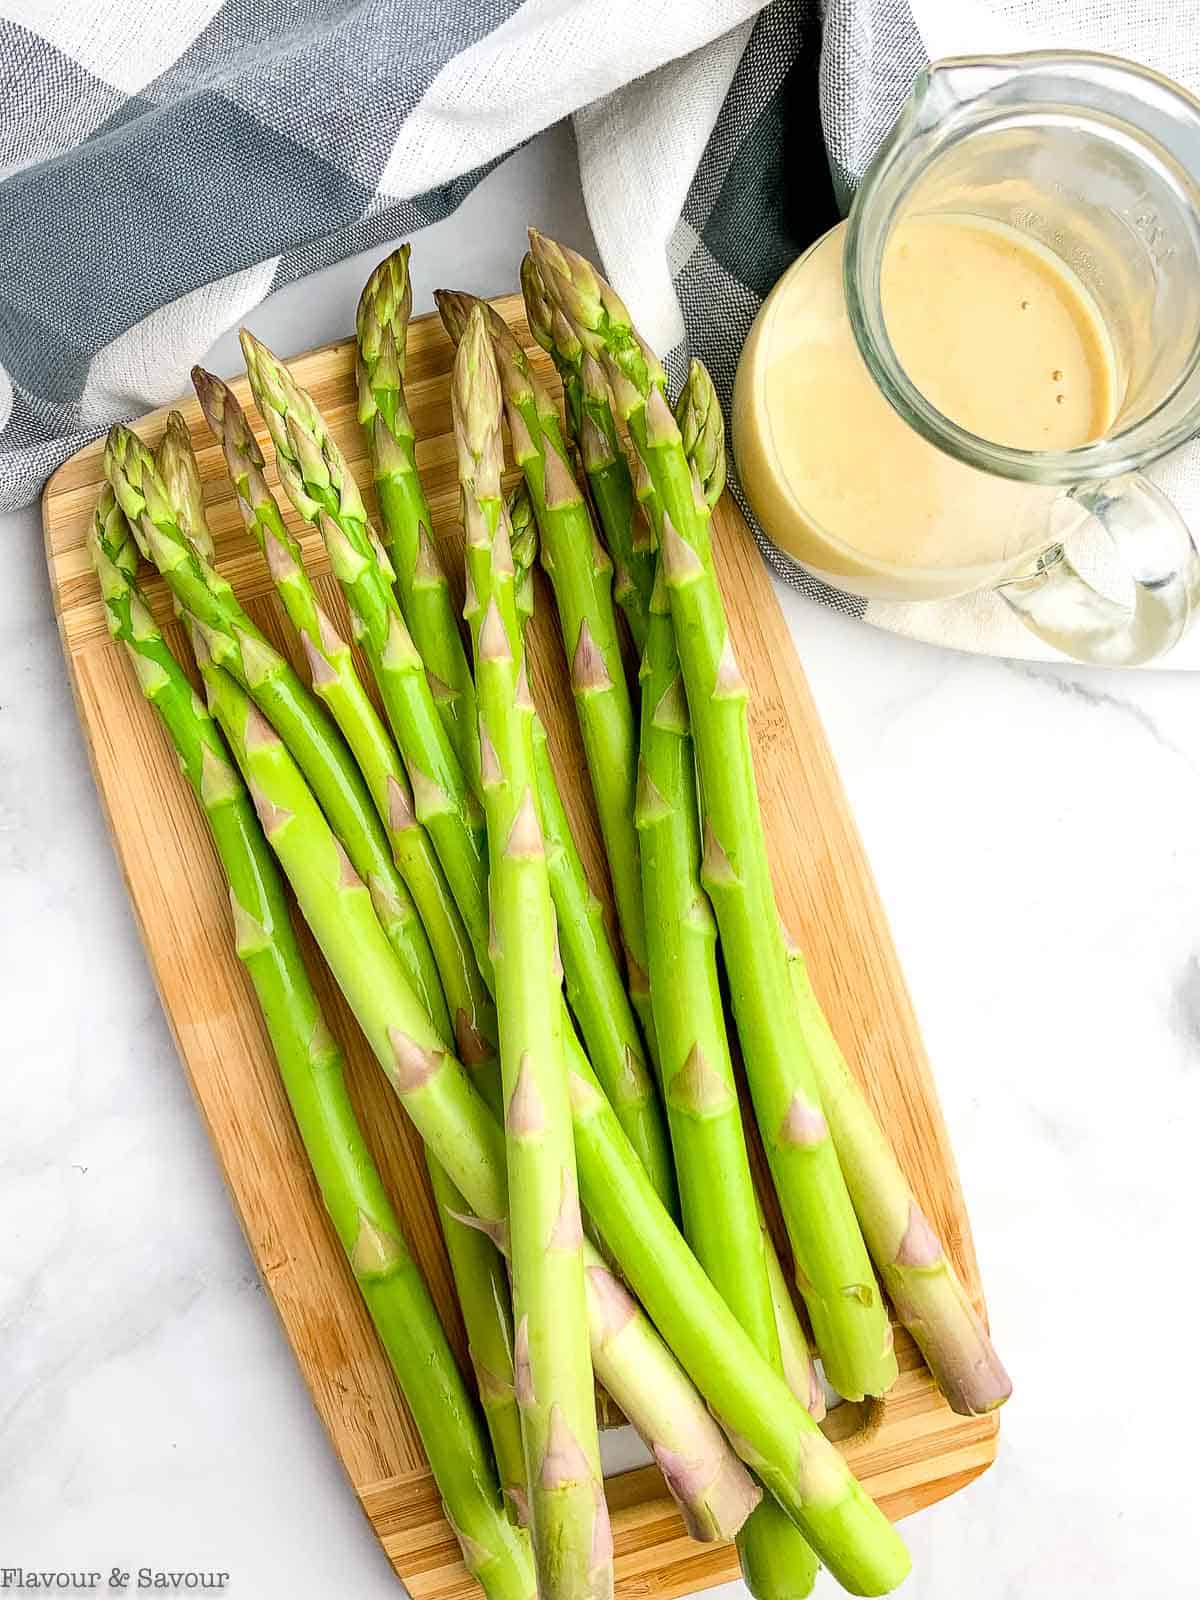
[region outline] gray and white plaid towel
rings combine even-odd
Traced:
[[[502,156],[547,125],[573,114],[588,212],[608,272],[677,374],[688,350],[707,361],[727,402],[738,352],[763,295],[798,252],[837,218],[920,67],[932,56],[1058,43],[1140,58],[1200,91],[1200,34],[1192,0],[774,0],[460,0],[0,0],[0,510],[25,504],[64,456],[112,422],[183,393],[189,368],[217,337],[276,287],[354,252],[409,234],[448,214]],[[974,650],[1037,655],[1038,643],[990,598],[926,606],[869,606],[800,580],[816,599],[900,632]],[[1200,459],[1184,453],[1162,475],[1200,520]],[[1200,666],[1200,635],[1170,659]]]

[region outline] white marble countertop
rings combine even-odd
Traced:
[[[1101,1591],[1131,1600],[1194,1595],[1195,1563],[1187,1548],[1195,1467],[1184,1419],[1195,1410],[1195,1337],[1200,1315],[1194,1261],[1200,1083],[1200,677],[1029,667],[947,653],[880,634],[785,593],[784,605],[882,892],[928,1044],[962,1172],[997,1339],[1016,1381],[994,1470],[962,1493],[905,1523],[915,1562],[908,1600],[1075,1600]],[[36,510],[0,519],[7,577],[0,587],[0,993],[0,1567],[225,1569],[244,1600],[388,1599],[399,1591],[325,1439],[248,1255],[159,1009],[87,768],[52,618]],[[588,246],[570,143],[561,131],[536,142],[494,174],[453,218],[418,237],[413,265],[418,311],[439,280],[493,293],[512,284],[526,220]],[[285,290],[248,320],[285,355],[347,333],[366,265],[359,259]],[[222,371],[238,366],[230,337],[214,353]]]

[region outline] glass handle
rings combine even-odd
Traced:
[[[1107,598],[1077,571],[1061,543],[1040,554],[1036,567],[999,585],[997,592],[1035,634],[1069,656],[1089,663],[1113,666],[1136,665],[1169,651],[1181,638],[1200,603],[1200,554],[1183,518],[1168,497],[1144,476],[1134,473],[1073,489],[1068,498],[1100,522],[1135,590],[1132,606]]]

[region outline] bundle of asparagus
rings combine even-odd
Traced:
[[[661,558],[693,728],[704,809],[704,877],[716,912],[757,1118],[796,1253],[797,1274],[828,1376],[842,1394],[881,1392],[894,1374],[888,1332],[876,1347],[878,1297],[869,1265],[861,1277],[846,1276],[847,1258],[860,1257],[846,1187],[854,1183],[854,1207],[903,1324],[909,1329],[952,1406],[968,1415],[989,1411],[1007,1400],[1011,1384],[956,1274],[843,1063],[800,966],[789,968],[786,935],[761,937],[778,922],[755,786],[744,686],[737,668],[711,553],[706,473],[725,431],[710,378],[694,361],[675,418],[665,400],[666,375],[613,290],[584,258],[533,232],[530,242],[541,285],[580,345],[600,362],[614,403],[661,508]],[[823,1187],[828,1206],[802,1207],[803,1191]]]
[[[493,1600],[528,1600],[534,1576],[526,1539],[503,1515],[496,1470],[473,1398],[465,1385],[419,1269],[408,1251],[398,1220],[367,1147],[345,1087],[341,1053],[326,1024],[301,957],[280,880],[250,796],[219,732],[155,624],[136,583],[137,554],[128,524],[110,489],[100,496],[89,541],[113,638],[124,644],[143,694],[158,713],[178,754],[181,768],[205,813],[229,888],[233,938],[258,998],[291,1106],[325,1203],[357,1283],[410,1408],[467,1564]],[[249,706],[232,680],[225,679],[225,694],[244,722]],[[460,1280],[460,1291],[485,1288],[486,1275]],[[190,445],[178,459],[190,466]]]
[[[360,675],[345,631],[319,602],[298,543],[268,486],[260,444],[229,386],[197,368],[195,387],[310,670],[311,692],[256,628],[215,566],[194,457],[176,416],[155,456],[126,428],[113,429],[91,546],[112,629],[176,745],[230,880],[234,940],[251,974],[313,1171],[420,1431],[467,1566],[497,1599],[600,1600],[613,1589],[612,1541],[597,1448],[594,1379],[645,1437],[695,1539],[737,1538],[745,1577],[759,1600],[808,1595],[820,1560],[852,1594],[887,1594],[909,1570],[905,1548],[817,1426],[825,1403],[813,1356],[843,1396],[881,1395],[896,1376],[884,1287],[955,1409],[979,1413],[1003,1402],[1009,1385],[980,1322],[841,1055],[776,912],[755,788],[745,701],[709,545],[708,520],[724,483],[724,426],[706,372],[695,363],[673,415],[662,369],[607,283],[579,256],[534,233],[521,276],[531,327],[562,375],[565,417],[502,319],[467,295],[439,293],[439,309],[456,344],[452,404],[466,542],[467,650],[436,545],[404,390],[410,292],[406,246],[373,272],[358,313],[359,413],[374,467],[382,536],[315,402],[262,343],[243,334],[250,383],[291,506],[320,531],[384,715]],[[289,923],[276,862],[400,1103],[421,1136],[468,1337],[478,1400],[467,1390],[357,1125]],[[552,588],[626,955],[623,978],[567,819],[530,686],[525,647],[537,551]],[[718,971],[718,947],[729,978],[734,1026],[814,1337],[810,1349],[754,1193]],[[210,708],[198,702],[137,592],[135,544],[165,577],[191,638]],[[525,485],[509,508],[501,495],[503,420]],[[643,662],[637,685],[626,678],[615,599]]]
[[[467,1198],[456,1218],[501,1245],[508,1233],[502,1138],[495,1117],[501,1096],[495,1063],[472,1083],[436,1027],[348,856],[346,841],[317,800],[304,746],[286,744],[252,701],[232,694],[238,683],[210,645],[214,635],[187,604],[189,593],[199,602],[222,581],[210,571],[209,588],[195,586],[195,556],[186,562],[165,558],[158,564],[187,620],[211,701],[247,780],[266,832],[318,944],[391,1083],[440,1164]],[[590,1258],[588,1318],[596,1375],[658,1455],[695,1466],[676,1486],[685,1516],[710,1539],[733,1536],[755,1494],[694,1389],[668,1355],[643,1313],[615,1307],[600,1257]],[[110,438],[105,467],[144,553],[174,552],[181,540],[179,517],[149,453],[128,430],[116,428]],[[480,1392],[496,1401],[514,1398],[510,1340],[506,1362],[480,1373]],[[527,1501],[523,1461],[515,1477],[506,1476],[505,1487],[518,1520],[523,1519]]]

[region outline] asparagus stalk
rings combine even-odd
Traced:
[[[612,601],[612,564],[596,537],[587,504],[572,472],[553,399],[531,371],[525,354],[498,313],[487,307],[488,326],[496,351],[514,456],[522,469],[539,527],[542,562],[553,587],[592,788],[608,861],[626,958],[630,994],[652,1057],[655,1053],[648,981],[637,835],[633,820],[636,792],[636,737],[632,705],[621,656]],[[474,298],[440,290],[435,297],[450,337],[460,335]]]
[[[912,1336],[951,1408],[960,1415],[981,1415],[1002,1405],[1011,1393],[1012,1385],[986,1330],[938,1237],[918,1204],[887,1139],[848,1066],[815,997],[801,953],[791,951],[789,965],[803,1030],[820,1089],[822,1106],[868,1244],[899,1319]]]
[[[706,1272],[762,1355],[779,1374],[784,1370],[766,1257],[773,1252],[761,1226],[727,1039],[716,961],[716,925],[700,879],[701,848],[691,738],[665,583],[660,580],[652,596],[641,678],[643,700],[638,811],[650,978],[659,1048],[660,1082],[665,1100],[680,1191],[685,1236]],[[810,1548],[774,1500],[764,1500],[739,1532],[737,1550],[750,1593],[764,1600],[811,1593],[817,1565]]]
[[[425,831],[416,819],[409,785],[394,745],[357,674],[349,649],[322,608],[304,566],[301,549],[286,525],[264,478],[262,456],[240,403],[221,379],[196,367],[192,376],[209,424],[220,441],[246,527],[265,554],[277,590],[304,647],[315,691],[328,707],[357,760],[422,920],[450,1015],[437,995],[433,1021],[449,1037],[451,1015],[459,1056],[477,1072],[494,1063],[497,1039],[494,1007],[476,965],[467,934]],[[512,1333],[507,1280],[501,1255],[486,1236],[459,1220],[467,1205],[435,1162],[430,1162],[431,1185],[462,1310],[482,1402],[504,1491],[516,1508],[523,1500],[524,1466],[511,1363]]]
[[[373,662],[396,738],[420,798],[430,787],[422,775],[442,773],[434,814],[425,813],[429,830],[466,927],[484,982],[491,984],[491,965],[487,950],[487,868],[467,780],[445,728],[430,711],[433,704],[420,669],[421,656],[445,644],[447,624],[433,605],[414,606],[409,614],[421,634],[410,640],[348,469],[313,402],[265,347],[245,336],[251,383],[276,445],[282,481],[299,513],[318,522]],[[637,1030],[624,1003],[613,1005],[621,983],[608,941],[588,940],[586,928],[576,933],[577,919],[593,900],[583,867],[568,833],[562,850],[551,845],[549,864],[560,927],[569,927],[563,954],[569,969],[569,993],[580,998],[580,1015],[605,1084],[616,1094],[636,1147],[645,1152],[655,1179],[669,1206],[674,1194],[665,1137]],[[563,811],[548,761],[537,762],[543,808],[559,817]],[[372,657],[368,616],[388,617],[384,650]],[[394,694],[396,675],[390,668],[403,657],[402,694]],[[456,624],[452,630],[453,649],[463,652]],[[468,593],[468,616],[474,615],[475,601]],[[446,795],[455,796],[453,804],[440,804]],[[353,560],[345,553],[352,540]]]
[[[388,720],[408,768],[417,817],[427,829],[464,920],[481,969],[486,959],[487,927],[469,908],[480,903],[486,884],[486,842],[482,811],[464,778],[463,769],[440,714],[421,657],[409,633],[395,594],[392,565],[368,519],[354,479],[310,396],[297,386],[284,365],[245,329],[241,336],[252,392],[274,443],[281,482],[297,511],[319,529],[352,616],[354,630],[375,676]]]
[[[409,888],[430,943],[452,1020],[460,1058],[473,1069],[494,1056],[497,1038],[494,1008],[475,960],[471,942],[426,830],[417,818],[411,787],[394,743],[354,666],[350,647],[322,607],[305,567],[300,546],[287,526],[265,479],[263,457],[244,411],[231,390],[220,379],[198,367],[191,374],[209,425],[221,444],[245,525],[263,552],[277,590],[303,646],[309,664],[313,690],[326,705],[345,738],[365,778],[377,812],[387,832],[394,859]]]
[[[125,645],[143,693],[159,713],[209,824],[229,885],[236,948],[254,986],[296,1122],[328,1213],[414,1419],[466,1563],[492,1600],[528,1600],[533,1591],[533,1565],[525,1537],[509,1526],[478,1415],[363,1137],[345,1085],[341,1054],[321,1015],[291,924],[280,877],[243,783],[227,754],[223,740],[155,624],[133,580],[137,557],[129,529],[110,489],[103,491],[89,544],[105,600],[110,633]]]
[[[612,950],[601,903],[592,890],[570,830],[570,824],[553,773],[547,737],[539,717],[534,720],[534,761],[548,863],[552,881],[567,996],[592,1063],[625,1131],[668,1210],[676,1214],[678,1203],[669,1143],[658,1095],[645,1059],[640,1033]]]
[[[468,1204],[437,1160],[426,1150],[426,1161],[435,1205],[468,1340],[468,1351],[505,1506],[511,1521],[527,1527],[527,1505],[525,1463],[513,1364],[514,1332],[509,1279],[504,1254],[487,1233],[477,1228]]]
[[[282,740],[250,704],[233,679],[208,654],[204,636],[193,630],[193,641],[212,710],[247,781],[268,840],[290,882],[303,915],[391,1085],[430,1150],[466,1198],[478,1226],[500,1243],[506,1240],[508,1203],[503,1130],[477,1089],[440,1041],[401,970],[362,886],[348,874],[329,826]],[[757,1499],[754,1486],[731,1453],[700,1396],[668,1354],[644,1312],[627,1318],[611,1305],[605,1263],[594,1247],[584,1244],[594,1373],[673,1474],[668,1480],[691,1527],[711,1539],[732,1538]],[[571,1057],[578,1073],[591,1074],[581,1051]]]
[[[283,732],[314,789],[354,869],[367,884],[390,941],[429,1008],[439,1004],[440,991],[432,958],[420,953],[419,923],[412,899],[394,864],[364,781],[336,727],[285,659],[274,649],[238,603],[230,585],[188,541],[179,525],[179,514],[146,446],[129,430],[118,424],[109,434],[104,469],[143,555],[160,570],[178,604],[203,630],[208,646],[237,678],[269,720]]]
[[[757,795],[747,716],[747,692],[737,666],[713,563],[700,447],[714,442],[721,416],[705,370],[695,362],[680,406],[692,448],[685,451],[683,435],[664,398],[665,374],[650,349],[635,335],[620,299],[583,259],[534,234],[531,243],[547,290],[586,347],[602,362],[614,400],[646,468],[662,509],[661,556],[689,706],[703,801],[704,832],[703,880],[715,909],[755,1111],[792,1244],[797,1275],[827,1374],[837,1390],[852,1400],[887,1391],[897,1372],[889,1322],[820,1105],[819,1091],[789,980]]]
[[[360,297],[357,314],[358,416],[368,441],[385,544],[395,573],[402,612],[423,659],[432,691],[471,791],[482,801],[475,689],[444,571],[434,542],[432,517],[417,469],[414,432],[404,395],[407,335],[412,299],[408,266],[410,247],[405,243],[373,271]]]
[[[677,1214],[675,1179],[664,1121],[655,1088],[645,1062],[639,1030],[610,943],[602,906],[590,886],[556,781],[544,726],[535,715],[533,727],[535,771],[552,892],[554,898],[567,995],[594,1068],[622,1126],[669,1211]],[[508,502],[518,589],[518,608],[524,623],[532,613],[532,566],[537,550],[537,531],[527,490],[523,483]]]
[[[522,265],[522,281],[531,328],[541,344],[552,353],[564,385],[568,413],[579,428],[586,396],[589,412],[602,433],[616,444],[620,454],[620,468],[604,478],[619,485],[615,500],[590,473],[591,488],[611,550],[625,535],[625,481],[633,501],[631,545],[625,551],[625,564],[636,593],[624,603],[633,636],[641,648],[645,645],[656,594],[657,561],[651,547],[653,524],[661,514],[645,469],[640,469],[636,487],[616,431],[607,382],[595,358],[584,354],[563,316],[548,302],[534,258],[527,253]],[[826,1414],[826,1397],[782,1268],[760,1212],[766,1268],[784,1374],[792,1390],[819,1423]],[[653,905],[657,896],[646,889],[646,837],[642,834],[644,901]],[[687,762],[692,760],[690,732],[684,732]],[[694,774],[690,776],[693,820],[696,808]],[[678,666],[672,631],[669,644],[663,641]],[[642,725],[643,746],[646,738],[645,708]],[[683,699],[683,724],[686,729],[686,703]]]
[[[644,650],[655,571],[650,526],[641,506],[612,411],[607,383],[595,358],[585,353],[572,328],[548,297],[533,255],[527,253],[521,266],[521,281],[529,326],[536,340],[554,361],[563,385],[566,415],[580,453],[593,504],[614,566],[613,594],[624,613],[637,651]]]
[[[655,759],[676,759],[681,763],[682,785],[691,796],[682,813],[689,831],[685,860],[691,864],[691,893],[688,902],[710,907],[699,876],[699,799],[696,787],[693,745],[673,626],[669,622],[669,601],[661,572],[657,570],[648,608],[653,646],[643,659],[642,676],[645,703],[643,707],[642,736],[643,752],[649,739]],[[769,1288],[784,1374],[794,1392],[818,1422],[826,1415],[826,1399],[806,1337],[764,1218],[756,1200]],[[689,442],[689,453],[704,468],[703,493],[710,506],[718,501],[725,485],[724,436],[706,435],[704,451],[697,450],[695,441]],[[652,525],[661,521],[661,509],[647,477],[639,492]],[[718,992],[712,1018],[724,1039],[724,1012]],[[712,961],[704,960],[704,991],[711,996]],[[665,793],[673,792],[673,764],[664,770]],[[682,845],[684,826],[672,818],[677,843]],[[704,943],[715,939],[715,929],[709,916]],[[647,764],[644,753],[641,768],[654,776],[655,760]],[[735,1088],[731,1074],[726,1081]],[[673,703],[677,715],[669,715]]]
[[[784,1376],[790,1389],[817,1422],[823,1421],[827,1412],[827,1404],[820,1378],[783,1269],[763,1218],[761,1224],[765,1237],[765,1259]]]
[[[459,462],[466,554],[477,603],[472,626],[489,849],[493,955],[504,1095],[509,1206],[509,1243],[517,1337],[517,1391],[525,1448],[534,1550],[542,1598],[612,1595],[613,1552],[599,1456],[587,1322],[582,1233],[558,994],[555,920],[535,789],[532,730],[534,708],[528,693],[509,526],[501,493],[500,385],[482,313],[475,311],[460,345],[452,378],[452,409]]]

